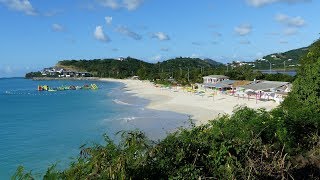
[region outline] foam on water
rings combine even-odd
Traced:
[[[122,101],[118,99],[113,99],[112,101],[117,104],[126,105],[133,105]]]

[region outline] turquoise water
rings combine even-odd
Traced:
[[[35,81],[18,78],[0,80],[0,179],[8,179],[15,171],[18,165],[24,165],[27,169],[37,173],[44,172],[49,165],[58,163],[58,168],[62,168],[67,166],[72,161],[71,157],[76,157],[79,152],[79,147],[84,144],[90,144],[94,142],[103,143],[102,133],[107,133],[111,138],[116,139],[115,133],[121,130],[138,129],[143,130],[150,138],[155,139],[163,138],[167,132],[171,132],[178,127],[187,125],[187,116],[170,112],[155,111],[146,109],[147,100],[141,99],[124,92],[124,85],[119,83],[114,83],[82,81]],[[101,88],[97,91],[87,90],[48,92],[38,92],[36,89],[38,84],[47,85],[53,87],[57,87],[64,84],[69,85],[81,85],[95,83]]]

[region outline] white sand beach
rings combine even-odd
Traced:
[[[172,89],[167,89],[153,86],[155,85],[149,81],[112,79],[106,78],[102,78],[101,81],[118,82],[124,83],[129,93],[132,93],[136,96],[147,99],[151,101],[147,108],[158,110],[170,111],[180,113],[186,114],[190,115],[197,125],[204,124],[218,116],[220,114],[231,114],[236,106],[247,106],[255,109],[264,108],[267,110],[271,110],[279,105],[273,101],[256,101],[254,98],[249,100],[245,97],[236,97],[229,95],[222,94],[218,94],[214,96],[210,96],[209,92],[202,96],[196,95],[193,93],[188,92],[181,89],[176,90]]]

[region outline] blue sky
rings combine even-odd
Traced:
[[[271,53],[281,52],[296,48],[307,46],[319,37],[320,27],[318,12],[320,8],[320,2],[315,0],[185,0],[95,0],[0,0],[0,21],[1,25],[0,32],[0,77],[22,76],[27,72],[55,65],[57,61],[65,59],[84,59],[125,57],[129,56],[139,58],[149,62],[155,62],[178,56],[189,57],[211,58],[224,63],[236,60],[253,60]]]

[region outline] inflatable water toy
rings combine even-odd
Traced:
[[[95,84],[93,84],[87,85],[87,84],[83,86],[79,86],[69,85],[71,86],[64,85],[56,88],[52,88],[47,85],[38,85],[38,86],[37,90],[40,91],[56,92],[57,91],[74,90],[97,90],[98,88],[99,87]]]

